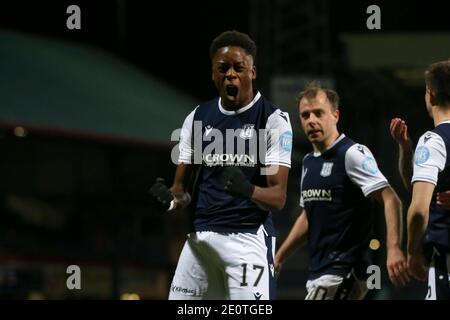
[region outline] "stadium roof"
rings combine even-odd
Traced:
[[[198,103],[195,99],[144,73],[110,53],[99,49],[61,41],[56,39],[0,30],[0,126],[5,127],[20,125],[57,134],[66,134],[92,138],[104,138],[160,145],[169,145],[171,132],[182,125],[184,118]]]

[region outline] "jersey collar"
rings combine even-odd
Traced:
[[[236,115],[244,112],[248,110],[258,101],[261,96],[260,92],[258,91],[255,96],[253,100],[247,105],[244,107],[243,107],[236,111],[232,111],[224,109],[221,104],[221,99],[219,96],[218,105],[219,109],[223,114],[228,115]]]
[[[446,123],[450,123],[450,120],[446,120],[441,122],[434,127],[436,127],[442,124]]]
[[[332,148],[338,143],[345,137],[345,134],[342,133],[326,150],[322,153],[318,152],[315,152],[313,153],[314,157],[318,157],[322,155],[324,153]]]

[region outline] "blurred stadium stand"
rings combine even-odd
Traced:
[[[0,35],[0,68],[2,72],[0,83],[2,90],[2,111],[0,120],[3,126],[16,126],[20,124],[40,128],[47,131],[54,130],[70,134],[117,139],[126,139],[169,146],[171,132],[184,120],[186,112],[197,105],[198,101],[191,97],[116,57],[107,51],[92,47],[75,44],[41,36],[34,36],[18,33],[3,31]]]
[[[0,122],[0,143],[2,150],[0,165],[1,188],[0,261],[0,298],[25,298],[30,297],[103,299],[118,298],[122,292],[138,292],[141,298],[165,298],[168,290],[169,273],[178,256],[177,234],[182,240],[185,233],[171,230],[183,224],[161,215],[150,201],[147,191],[156,176],[171,177],[172,163],[170,158],[172,130],[181,124],[186,113],[197,104],[195,99],[146,74],[103,50],[59,41],[45,37],[2,31],[0,35],[0,69],[2,73],[0,84],[2,95]],[[83,273],[83,290],[70,292],[65,288],[66,268],[71,263],[80,265]]]

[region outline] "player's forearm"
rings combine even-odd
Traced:
[[[276,261],[280,263],[284,263],[284,261],[292,255],[296,250],[305,245],[307,241],[308,225],[306,217],[306,213],[302,213],[297,219],[288,236],[279,249],[276,254]]]
[[[192,171],[192,164],[187,164],[182,163],[177,165],[173,186],[170,189],[175,198],[176,204],[175,209],[182,209],[186,207],[190,202],[190,197],[186,189],[188,182],[191,177]]]
[[[192,172],[192,164],[187,164],[181,163],[177,165],[174,180],[174,182],[171,188],[171,189],[173,193],[180,192],[184,192]]]
[[[408,254],[412,254],[413,255],[421,252],[421,245],[422,239],[425,233],[428,222],[428,211],[424,209],[420,210],[416,209],[415,207],[411,206],[408,211],[407,217],[408,235],[408,239],[407,250]]]
[[[398,163],[400,175],[405,188],[409,191],[411,190],[411,180],[413,172],[413,166],[412,162],[413,156],[413,151],[411,142],[403,144],[399,144],[399,163]]]
[[[261,206],[274,210],[278,211],[283,209],[285,205],[286,199],[286,190],[277,184],[276,186],[266,187],[265,188],[256,186],[254,190],[253,194],[251,198],[254,202]]]
[[[386,245],[388,249],[397,248],[401,248],[402,236],[403,223],[402,222],[402,204],[398,197],[393,192],[388,199],[385,200],[385,208],[386,230]]]

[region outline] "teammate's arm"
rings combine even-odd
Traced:
[[[298,249],[306,244],[307,240],[308,228],[308,222],[307,215],[305,209],[302,209],[298,218],[297,219],[288,236],[279,249],[276,254],[275,259],[275,271],[279,272],[283,263],[288,258]]]
[[[408,237],[407,254],[408,252],[408,270],[411,275],[418,280],[425,281],[426,277],[426,273],[423,255],[422,256],[421,245],[422,239],[425,233],[429,217],[429,206],[432,198],[435,185],[428,182],[418,181],[413,183],[413,190],[411,203],[407,215]]]
[[[411,191],[411,186],[410,182],[412,177],[413,171],[412,161],[413,157],[413,152],[412,143],[408,133],[408,129],[405,121],[399,118],[395,118],[391,120],[390,127],[390,131],[392,136],[399,146],[399,154],[398,165],[399,171],[403,184],[407,191]]]
[[[399,171],[403,184],[407,191],[411,191],[411,183],[410,183],[413,173],[413,152],[412,143],[410,138],[408,134],[408,130],[405,121],[399,118],[395,118],[391,120],[390,129],[391,134],[394,139],[398,143],[399,147],[399,156],[398,165]],[[437,204],[441,206],[446,210],[450,210],[450,190],[446,190],[437,194]]]
[[[406,261],[403,251],[401,250],[402,236],[402,204],[394,190],[390,187],[387,187],[374,191],[370,196],[376,199],[380,204],[384,205],[387,235],[386,243],[387,249],[387,268],[390,280],[396,285],[405,285],[409,280]]]

